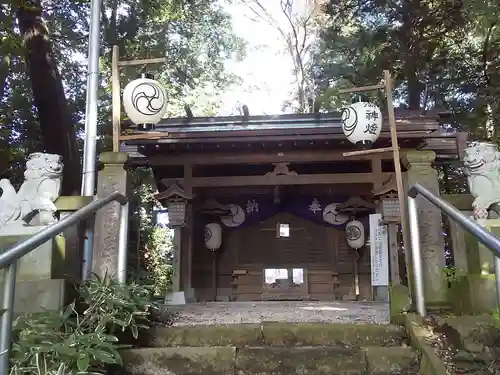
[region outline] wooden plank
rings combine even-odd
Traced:
[[[129,60],[127,61],[120,61],[118,65],[121,67],[124,66],[130,66],[145,65],[161,63],[165,63],[167,62],[167,58],[150,58],[148,59]]]
[[[337,283],[336,276],[334,276],[330,273],[331,274],[318,274],[310,271],[308,274],[308,279],[309,285],[314,284],[328,284]]]
[[[399,269],[399,253],[398,230],[398,224],[394,223],[389,223],[388,226],[389,245],[390,265],[390,279],[392,285],[400,284],[401,282],[400,274]]]
[[[112,61],[111,70],[112,76],[111,78],[112,90],[112,146],[113,152],[120,152],[120,142],[121,128],[120,124],[121,110],[121,101],[120,82],[119,59],[119,47],[116,45],[114,45],[112,51]]]
[[[377,156],[372,158],[371,163],[372,172],[373,176],[373,186],[376,190],[377,189],[382,187],[384,182],[384,174],[382,168],[382,159],[379,155]]]
[[[120,135],[119,138],[120,141],[135,140],[157,140],[166,137],[168,137],[168,133],[164,132],[145,132],[147,133],[143,133],[124,135]]]
[[[345,135],[331,130],[325,131],[321,129],[299,129],[291,131],[287,131],[287,129],[278,130],[256,131],[236,131],[196,132],[177,132],[171,131],[161,138],[157,139],[155,143],[219,143],[242,142],[270,142],[301,141],[305,140],[312,141],[316,140],[323,141],[327,139],[335,141],[345,141]],[[432,137],[428,131],[407,130],[409,131],[399,131],[397,136],[401,139],[424,139]],[[390,132],[382,132],[378,140],[390,140]]]
[[[256,294],[234,294],[236,301],[261,301],[262,294],[260,293]]]
[[[317,174],[290,176],[286,175],[250,176],[232,176],[210,177],[192,177],[192,188],[206,187],[253,186],[299,185],[324,184],[359,184],[372,182],[372,173],[341,173],[339,174]],[[166,186],[170,186],[177,181],[182,184],[184,179],[169,178],[165,178],[160,181]],[[388,178],[392,173],[384,173],[384,178]]]
[[[241,285],[245,284],[246,285],[250,284],[257,285],[262,285],[263,280],[261,275],[243,275],[235,277],[235,280],[231,283],[234,285]]]
[[[340,94],[351,93],[362,92],[378,90],[383,89],[386,87],[382,84],[377,84],[379,85],[373,85],[358,87],[350,88],[346,89],[342,89],[338,91]]]
[[[236,293],[239,294],[258,294],[263,292],[263,288],[262,285],[238,285],[238,287],[236,289]]]
[[[333,284],[321,284],[315,283],[311,284],[310,282],[309,287],[309,293],[313,294],[334,293],[335,288]]]
[[[405,224],[407,220],[406,205],[405,203],[406,199],[404,189],[402,173],[400,155],[398,141],[398,133],[396,127],[396,122],[393,102],[392,89],[392,80],[390,72],[388,70],[384,70],[384,81],[386,88],[387,103],[388,109],[389,122],[391,133],[391,140],[393,149],[394,163],[400,210],[402,226],[404,248],[409,249],[410,242],[409,239],[408,226]]]
[[[313,301],[331,301],[335,300],[335,295],[339,293],[311,293],[310,296],[310,300]]]
[[[344,152],[342,155],[345,157],[357,156],[364,155],[370,155],[374,154],[387,153],[392,151],[392,147],[387,147],[385,148],[379,148],[366,150],[362,150],[349,152]]]

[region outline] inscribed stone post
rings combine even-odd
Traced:
[[[120,216],[120,204],[116,202],[112,202],[97,212],[95,216],[95,222],[92,265],[92,271],[100,277],[117,275],[118,255],[118,247]],[[97,195],[98,198],[103,198],[116,191],[126,195],[127,191],[127,171],[123,168],[129,156],[125,153],[106,152],[99,155],[99,160],[105,166],[98,172]]]
[[[426,299],[426,303],[435,304],[439,304],[446,301],[446,293],[447,287],[445,278],[443,276],[443,270],[445,266],[444,245],[442,219],[442,215],[440,211],[423,197],[417,196],[417,203],[420,234],[420,241],[422,253],[422,261],[424,277],[424,294]],[[439,196],[439,189],[438,174],[431,164],[435,159],[436,155],[434,151],[427,150],[425,151],[407,151],[404,157],[407,167],[407,177],[409,186],[419,183],[435,195]]]

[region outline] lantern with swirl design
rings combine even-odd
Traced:
[[[359,221],[355,220],[351,220],[346,224],[345,229],[345,233],[347,241],[349,247],[353,249],[358,249],[362,248],[365,244],[365,232],[363,224]]]
[[[145,131],[154,129],[154,126],[162,119],[166,112],[167,108],[167,93],[160,83],[154,80],[151,74],[142,73],[139,78],[127,84],[123,93],[123,103],[125,111],[132,122],[137,125],[139,130]]]
[[[382,127],[382,114],[379,108],[374,104],[367,102],[356,102],[344,109],[343,109],[341,118],[342,130],[349,141],[361,148],[369,148],[376,140],[380,135]]]
[[[205,244],[208,249],[213,252],[219,249],[222,243],[222,229],[219,223],[210,223],[205,226],[204,233]]]

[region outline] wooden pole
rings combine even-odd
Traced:
[[[356,87],[352,88],[344,89],[339,90],[339,93],[342,94],[360,92],[372,91],[382,89],[386,88],[384,84],[380,84],[378,85],[364,86],[360,87]]]
[[[119,140],[123,141],[130,140],[144,140],[142,139],[151,140],[155,140],[163,138],[168,138],[169,133],[167,132],[147,132],[149,133],[141,134],[137,134],[121,135],[119,136]]]
[[[403,245],[405,249],[405,254],[409,254],[410,247],[409,238],[409,233],[407,233],[408,228],[406,224],[407,220],[406,207],[405,201],[406,197],[404,190],[403,179],[401,167],[401,162],[399,150],[395,117],[392,92],[392,79],[389,71],[384,69],[384,82],[387,100],[387,105],[393,155],[397,188],[400,209],[402,229]],[[411,282],[409,279],[408,281],[409,285]]]
[[[149,58],[151,59],[131,60],[125,61],[121,61],[117,64],[120,66],[131,66],[144,65],[162,63],[164,63],[168,60],[165,58]]]
[[[112,77],[111,81],[112,85],[112,128],[113,148],[113,152],[119,152],[120,148],[120,144],[121,128],[120,124],[121,110],[120,79],[119,78],[120,73],[119,68],[119,47],[114,44],[112,51],[112,64],[111,68],[112,72]]]
[[[387,147],[385,148],[371,149],[348,152],[344,152],[342,155],[345,157],[355,156],[366,155],[384,153],[393,151],[393,147]]]

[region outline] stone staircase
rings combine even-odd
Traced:
[[[126,375],[192,375],[196,374],[211,375],[296,375],[314,374],[343,375],[360,374],[364,375],[419,374],[419,356],[408,344],[406,333],[403,328],[392,325],[301,323],[278,323],[271,322],[259,324],[237,324],[221,326],[186,326],[153,328],[142,338],[136,348],[126,350],[122,353]]]

